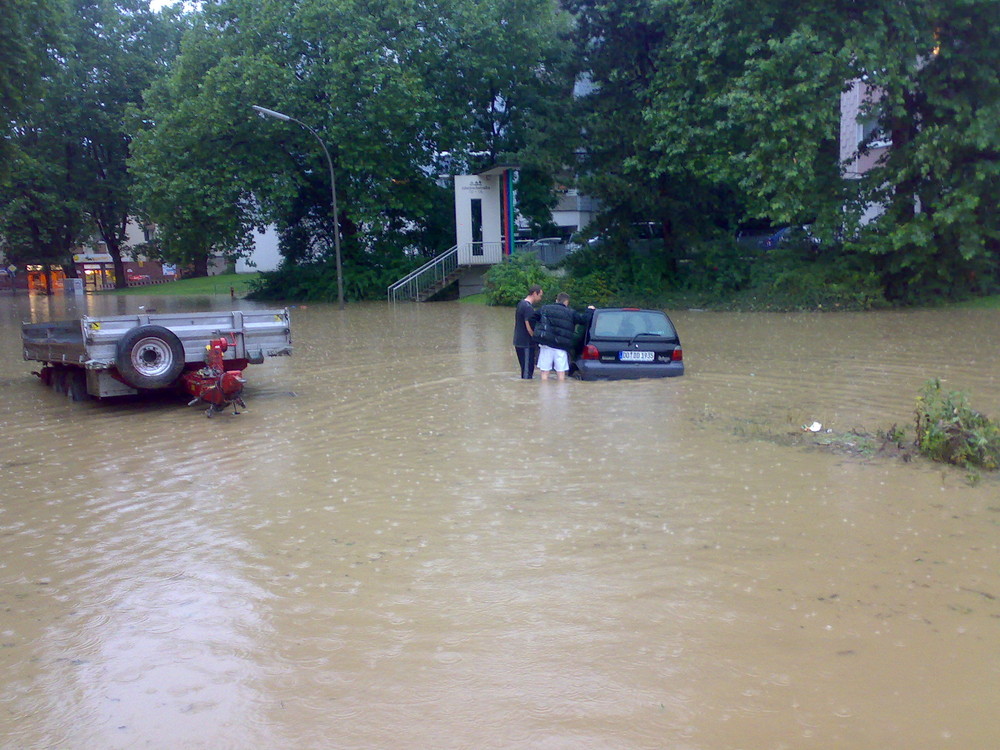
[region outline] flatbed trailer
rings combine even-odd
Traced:
[[[133,315],[86,317],[75,320],[22,324],[23,359],[44,363],[38,375],[44,383],[78,401],[89,395],[99,399],[170,388],[182,388],[195,398],[192,404],[203,401],[210,403],[209,412],[242,404],[242,372],[250,364],[259,364],[267,357],[291,355],[292,347],[289,311],[285,309],[217,312],[169,313],[144,312]]]

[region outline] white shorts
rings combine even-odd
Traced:
[[[549,347],[545,345],[540,345],[537,367],[540,371],[545,372],[552,370],[559,372],[567,372],[569,368],[568,355],[565,350]]]

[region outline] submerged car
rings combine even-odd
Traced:
[[[583,380],[655,378],[680,376],[684,374],[683,350],[674,325],[666,314],[658,310],[631,308],[595,309],[570,369]]]

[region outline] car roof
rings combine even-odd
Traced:
[[[621,312],[644,312],[642,313],[651,312],[666,315],[664,311],[657,309],[649,308],[627,307],[616,307],[612,308],[595,308],[595,312],[604,312],[608,311]]]

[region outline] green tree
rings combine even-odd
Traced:
[[[83,146],[77,126],[73,86],[67,72],[72,42],[67,38],[62,40],[60,50],[50,50],[46,73],[38,83],[34,95],[21,98],[6,141],[10,157],[0,191],[0,233],[6,244],[6,258],[17,265],[28,263],[42,265],[47,273],[51,265],[72,266],[72,250],[86,230],[82,187],[86,174],[81,161]]]
[[[843,192],[838,162],[839,94],[850,74],[845,46],[845,22],[849,20],[851,3],[802,3],[790,14],[787,5],[773,0],[717,0],[707,3],[673,0],[674,32],[662,54],[663,61],[653,85],[655,92],[644,120],[656,134],[651,154],[654,174],[675,170],[677,164],[685,164],[698,179],[727,186],[737,196],[735,220],[766,219],[776,223],[802,223],[841,205]]]
[[[52,265],[72,267],[72,253],[86,229],[83,201],[79,189],[83,176],[79,160],[80,149],[78,141],[57,124],[45,127],[34,124],[29,112],[14,128],[15,156],[0,194],[0,234],[5,244],[6,260],[16,265],[31,263],[44,266],[47,275]],[[56,87],[46,86],[48,92]]]
[[[0,136],[12,135],[10,126],[22,117],[22,108],[38,95],[43,79],[54,62],[51,53],[59,39],[65,10],[64,3],[59,0],[0,0],[0,54]],[[8,166],[13,159],[12,144],[8,137],[0,137],[0,180],[4,177]]]
[[[996,259],[996,223],[984,207],[995,205],[997,136],[991,124],[998,108],[996,3],[965,0],[955,3],[942,0],[803,3],[791,14],[779,3],[717,0],[708,8],[691,3],[685,16],[687,31],[674,49],[679,60],[684,51],[694,52],[695,81],[709,85],[695,90],[682,110],[669,106],[665,99],[682,100],[685,74],[675,75],[656,120],[669,161],[688,159],[736,187],[750,217],[767,218],[776,223],[800,223],[814,219],[828,239],[837,231],[855,240],[846,249],[856,262],[875,266],[889,297],[908,302],[924,295],[959,294],[971,280],[988,277]],[[890,136],[893,144],[886,160],[858,181],[846,180],[837,156],[839,124],[836,102],[849,81],[863,79],[874,96],[866,113],[881,122],[872,138]],[[858,219],[874,205],[883,207],[880,217],[864,228]]]
[[[104,242],[115,263],[117,284],[125,286],[122,252],[127,220],[132,212],[131,177],[127,170],[129,139],[124,126],[125,107],[137,100],[169,56],[170,24],[161,22],[140,0],[72,0],[72,12],[63,19],[61,48],[52,52],[52,66],[42,82],[39,96],[23,103],[9,139],[13,150],[9,178],[0,191],[0,221],[12,256],[21,261],[72,266],[72,255],[79,242],[95,234]]]
[[[850,238],[844,258],[860,272],[876,267],[889,295],[907,301],[928,294],[954,294],[996,278],[997,223],[990,209],[997,203],[998,135],[994,124],[998,109],[999,4],[985,0],[921,0],[910,3],[882,0],[860,4],[844,0],[800,2],[793,13],[776,0],[667,0],[636,3],[619,0],[573,0],[582,69],[590,73],[597,90],[585,99],[590,185],[606,204],[610,220],[615,213],[647,220],[658,211],[665,227],[683,225],[698,241],[752,219],[791,225],[808,221],[829,241],[837,234]],[[859,181],[845,180],[839,160],[839,96],[851,80],[863,78],[878,97],[869,107],[893,142],[887,160]],[[876,222],[859,227],[860,215],[873,205],[884,207]],[[635,260],[625,253],[617,264]]]
[[[153,15],[142,0],[76,0],[77,6],[71,27],[76,52],[68,68],[78,103],[78,121],[82,130],[82,158],[86,171],[84,193],[85,211],[114,263],[116,287],[126,286],[123,259],[128,221],[135,216],[134,179],[127,164],[132,139],[126,129],[126,110],[142,101],[142,93],[156,77],[164,74],[171,59],[176,55],[180,29],[175,10]]]
[[[674,63],[668,54],[678,32],[677,10],[671,2],[608,0],[572,0],[566,4],[576,16],[574,38],[583,94],[578,102],[582,115],[578,123],[583,134],[580,169],[582,189],[600,200],[603,208],[595,228],[604,235],[592,267],[609,267],[617,286],[641,285],[660,288],[678,282],[680,263],[696,240],[727,220],[731,201],[730,188],[681,159],[663,160],[657,124],[650,122],[665,73]],[[639,224],[643,229],[652,223],[659,241],[636,244],[636,231]],[[587,263],[586,255],[576,262]]]
[[[329,149],[334,163],[347,287],[382,294],[388,275],[405,257],[440,252],[451,239],[453,213],[449,188],[439,185],[440,156],[447,153],[455,171],[518,151],[528,143],[524,121],[530,112],[542,112],[548,96],[559,88],[540,54],[558,44],[557,25],[566,21],[551,0],[507,0],[497,3],[342,0],[311,0],[282,7],[243,0],[231,0],[206,7],[184,40],[183,51],[170,77],[150,90],[136,139],[134,167],[146,177],[142,192],[145,211],[162,227],[165,253],[205,252],[210,248],[238,253],[248,245],[251,228],[272,220],[281,232],[283,253],[293,262],[323,262],[332,246],[329,178],[323,156],[311,134],[292,123],[257,118],[249,107],[254,103],[295,117],[315,129]],[[369,281],[351,283],[354,274]]]
[[[855,205],[856,212],[871,204],[885,207],[881,215],[864,229],[856,246],[874,255],[890,296],[905,301],[989,291],[997,285],[1000,256],[1000,226],[995,209],[1000,201],[1000,133],[996,126],[1000,111],[1000,3],[983,0],[924,0],[903,5],[887,2],[867,3],[852,41],[856,52],[855,75],[863,76],[879,97],[869,107],[893,142],[884,161],[862,179]]]
[[[282,81],[268,65],[266,54],[251,51],[241,58],[237,45],[219,30],[226,28],[226,8],[214,4],[204,12],[185,13],[178,21],[184,27],[179,54],[173,61],[167,74],[154,80],[139,106],[131,108],[132,146],[128,168],[136,175],[136,202],[142,217],[157,225],[157,247],[161,258],[200,276],[206,276],[210,254],[218,252],[232,259],[248,253],[252,245],[252,230],[261,225],[260,208],[250,189],[260,162],[251,124],[250,97],[246,92],[256,86],[263,91],[270,83],[280,90]]]

